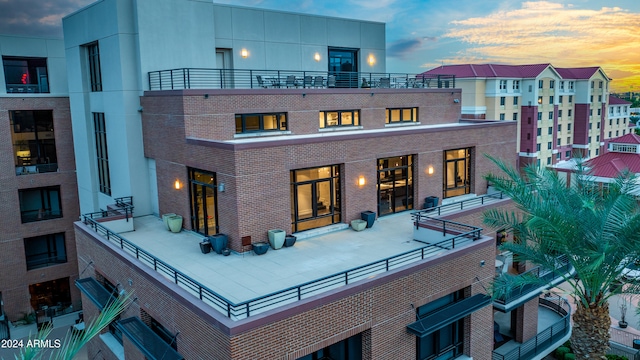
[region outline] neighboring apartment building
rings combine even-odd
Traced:
[[[0,36],[0,52],[3,68],[0,72],[0,134],[3,138],[0,153],[0,216],[3,220],[0,235],[0,319],[5,312],[9,320],[14,321],[28,314],[48,308],[55,315],[79,309],[80,294],[74,284],[78,274],[73,222],[78,220],[79,212],[66,73],[63,40],[14,36]]]
[[[585,157],[597,156],[601,152],[604,141],[617,130],[605,121],[610,80],[600,67],[577,68],[557,68],[550,64],[514,65],[486,64],[463,64],[443,66],[422,73],[426,75],[451,74],[456,75],[456,83],[462,90],[462,118],[506,120],[518,122],[518,141],[517,150],[520,167],[534,162],[540,166],[555,164],[559,161],[570,159],[577,150]]]
[[[511,356],[496,348],[511,338],[519,343],[537,341],[540,290],[514,293],[492,304],[485,290],[497,272],[509,269],[508,253],[496,256],[495,229],[481,230],[481,211],[489,207],[512,205],[498,194],[486,196],[488,185],[481,175],[497,169],[484,154],[515,164],[516,123],[460,119],[460,92],[453,77],[443,74],[432,78],[385,72],[385,27],[383,23],[273,11],[183,0],[101,0],[63,19],[80,202],[84,220],[76,224],[79,269],[85,269],[77,285],[82,291],[85,319],[93,318],[115,294],[133,293],[134,300],[118,321],[89,345],[89,358],[240,359],[358,359],[499,358]],[[251,252],[275,228],[297,236],[296,245],[258,256]],[[551,342],[534,348],[542,357],[570,335],[568,314],[558,306],[551,316],[559,322]],[[366,210],[373,210],[379,217],[371,229],[355,233],[348,226]],[[226,257],[210,254],[204,238],[228,246],[234,253]],[[410,214],[433,201],[435,196],[452,205]],[[165,230],[160,214],[172,222],[184,220],[175,233]],[[494,325],[494,311],[503,312],[501,330]]]
[[[625,135],[634,131],[634,128],[630,126],[631,108],[632,103],[614,96],[609,96],[607,115],[608,131],[603,138],[609,140],[607,143],[614,139]],[[605,147],[608,145],[605,142]]]

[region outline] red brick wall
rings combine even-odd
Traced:
[[[480,267],[480,261],[494,258],[494,241],[481,240],[473,244],[473,248],[459,253],[452,253],[371,279],[361,281],[346,287],[323,294],[318,298],[296,303],[296,307],[287,306],[238,322],[230,321],[198,300],[186,294],[174,286],[145,266],[129,260],[111,247],[94,238],[91,231],[85,233],[86,226],[76,227],[80,267],[92,260],[96,271],[115,283],[123,284],[125,291],[133,291],[137,299],[122,317],[139,316],[141,308],[173,333],[178,333],[178,351],[187,359],[209,358],[222,359],[295,359],[358,333],[363,334],[363,353],[366,359],[415,359],[416,337],[406,332],[406,326],[415,320],[415,308],[462,288],[471,287],[470,295],[483,292],[494,273],[493,267]],[[487,306],[471,315],[468,320],[467,333],[468,341],[463,352],[477,359],[491,359],[493,329],[491,307]],[[113,358],[103,354],[106,359]]]
[[[186,168],[190,167],[215,172],[219,183],[225,183],[226,192],[217,194],[220,232],[228,234],[231,248],[240,252],[240,237],[251,236],[254,241],[264,240],[269,229],[283,229],[291,233],[290,170],[335,165],[341,165],[342,222],[348,223],[365,210],[377,211],[376,162],[378,158],[408,155],[414,155],[414,207],[420,209],[426,196],[435,195],[442,198],[443,168],[443,149],[474,147],[472,193],[485,194],[487,185],[482,176],[496,167],[485,157],[486,153],[515,165],[516,123],[507,122],[426,129],[412,126],[387,128],[378,134],[366,133],[367,129],[384,129],[384,111],[385,107],[420,106],[420,119],[423,124],[451,124],[458,119],[450,114],[459,110],[459,105],[447,102],[451,92],[434,91],[394,91],[372,95],[352,90],[341,94],[308,94],[303,98],[300,93],[275,95],[261,94],[248,96],[224,94],[205,96],[155,96],[156,92],[147,93],[141,100],[144,108],[143,127],[146,156],[156,159],[160,213],[179,213],[188,219],[190,215],[188,189],[177,191],[172,186],[177,178],[186,182]],[[291,134],[318,134],[318,109],[345,109],[360,109],[364,130],[349,132],[351,136],[335,136],[344,132],[323,133],[322,139],[316,136],[305,140],[287,135],[268,138],[259,137],[241,141],[193,141],[197,139],[231,139],[235,131],[234,114],[255,111],[288,111]],[[366,183],[362,188],[356,183],[360,175],[365,177]],[[429,165],[434,166],[434,174],[427,175]],[[186,220],[185,227],[191,228]],[[416,131],[397,131],[407,129]]]
[[[79,303],[80,297],[79,293],[73,284],[78,273],[73,222],[78,219],[79,211],[72,132],[68,98],[48,97],[0,97],[0,175],[0,216],[2,223],[0,234],[0,263],[2,267],[0,274],[0,286],[5,310],[10,320],[14,320],[31,311],[29,285],[70,276],[72,303]],[[15,169],[15,156],[12,144],[9,114],[13,110],[53,110],[54,131],[58,164],[58,172],[23,175],[17,176]],[[25,189],[60,185],[63,218],[21,224],[19,197],[18,193],[19,189]],[[24,247],[24,238],[57,233],[64,232],[68,263],[27,271]]]

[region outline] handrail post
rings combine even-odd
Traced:
[[[173,91],[174,87],[173,71],[174,70],[170,70],[170,74],[171,88]]]
[[[298,296],[298,300],[301,300],[301,289],[298,285],[297,290]]]

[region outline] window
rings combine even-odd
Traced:
[[[388,123],[411,122],[417,122],[418,110],[417,106],[412,108],[387,108],[386,114],[385,123],[390,124]]]
[[[612,137],[612,133],[610,130],[608,133],[608,138],[611,138]]]
[[[500,97],[500,106],[505,106],[506,100],[506,98],[504,97]]]
[[[500,80],[499,85],[499,89],[500,87],[501,92],[506,92],[507,86],[507,80]]]
[[[320,128],[334,127],[347,126],[359,126],[359,110],[340,110],[338,111],[320,111],[319,116]]]
[[[590,135],[588,138],[588,143],[591,143],[592,138]]]
[[[621,144],[611,144],[611,151],[614,152],[632,153],[636,153],[637,151],[637,145]]]
[[[560,90],[564,91],[565,86],[565,82],[564,81],[560,81]]]
[[[548,142],[547,147],[548,150],[551,150],[552,148],[552,142]]]
[[[501,121],[504,121],[505,119],[505,115],[504,113],[500,113],[499,117]]]
[[[599,154],[599,149],[596,149],[595,151],[595,155],[598,156]]]
[[[537,136],[541,136],[541,128],[537,128]]]
[[[554,97],[553,96],[549,96],[549,104],[553,104],[553,99]]]
[[[620,131],[616,130],[616,135],[615,133],[616,137],[619,136],[619,132]]]
[[[593,100],[593,95],[591,95],[590,97],[590,101],[592,104]]]
[[[88,55],[90,87],[92,92],[102,92],[101,69],[99,51],[99,47],[97,42],[87,45],[86,46]]]
[[[571,144],[571,137],[567,137],[567,145]]]
[[[592,128],[592,124],[594,123],[590,122],[589,123],[589,128],[591,131]]]
[[[518,105],[518,97],[514,97],[513,100],[513,105]]]
[[[553,134],[553,127],[548,127],[548,134],[551,135]]]
[[[190,192],[191,224],[193,231],[206,236],[213,235],[218,233],[217,204],[217,190],[216,173],[192,168],[188,168]]]
[[[559,137],[557,140],[557,146],[560,147],[561,145],[561,140]]]
[[[363,358],[362,347],[363,342],[361,333],[360,333],[338,342],[327,346],[312,353],[297,359],[298,360],[332,359],[351,360],[358,360]]]
[[[549,111],[548,114],[548,118],[549,120],[553,120],[553,111]]]
[[[462,149],[448,150],[444,152],[444,162],[445,166],[444,177],[445,190],[444,193],[444,198],[468,194],[471,193],[471,160],[472,148],[464,148]]]
[[[520,87],[519,84],[520,86],[520,81],[518,80],[514,80],[513,83],[513,88],[514,92],[518,92]]]
[[[49,89],[47,67],[47,58],[15,57],[6,57],[2,56],[7,93],[50,93]]]
[[[560,110],[562,109],[558,110],[558,118],[561,119],[562,117],[562,110]]]
[[[614,114],[614,110],[613,107],[610,107],[610,110],[609,112],[612,116]]]
[[[417,359],[421,360],[432,359],[451,359],[457,357],[462,354],[464,342],[464,318],[445,326],[432,333],[422,337],[416,337],[417,345]],[[449,305],[464,299],[464,290],[459,290],[422,306],[418,307],[417,312],[417,316],[421,319]]]
[[[528,88],[528,92],[532,92],[532,85],[529,85]]]
[[[518,113],[513,113],[513,117],[512,119],[513,121],[517,121],[518,119]]]
[[[591,81],[591,87],[593,90],[595,82],[595,81]]]
[[[562,128],[562,124],[558,124],[557,131],[560,132],[561,132]]]
[[[556,159],[559,160],[561,160],[561,153],[557,153],[556,155]]]
[[[236,134],[245,133],[275,131],[287,131],[287,113],[260,113],[258,114],[235,114]]]
[[[108,330],[117,341],[122,345],[123,343],[123,335],[121,330],[117,323],[120,319],[121,315],[119,315],[108,325]],[[106,278],[102,278],[102,282],[104,287],[112,296],[116,296],[118,290],[116,286],[108,280]]]
[[[591,110],[589,112],[591,117],[593,114],[593,109],[589,109]]]
[[[610,119],[609,122],[609,126],[612,126],[612,119]]]
[[[572,109],[568,109],[568,117],[571,117],[572,115]]]
[[[547,157],[547,165],[550,165],[551,163],[551,157]]]
[[[575,82],[571,81],[569,83],[569,90],[573,90],[574,88],[574,83]],[[570,98],[571,100],[571,95]],[[570,100],[569,102],[571,102]]]
[[[539,80],[538,84],[538,88],[541,89],[543,88],[544,82],[543,80]]]
[[[538,120],[542,120],[542,112],[538,112],[537,116],[538,115],[537,121]]]
[[[536,151],[539,151],[537,152],[541,151],[541,144],[537,143],[539,144],[536,144]]]
[[[571,151],[566,151],[565,156],[565,158],[570,158],[571,154]]]
[[[597,135],[596,137],[596,141],[599,142],[600,142],[600,135]]]
[[[550,89],[553,89],[555,84],[555,81],[554,80],[550,80],[549,85],[550,83]]]
[[[567,124],[567,131],[570,131],[571,129],[571,123]]]
[[[55,234],[26,238],[24,240],[25,255],[27,266],[27,270],[31,270],[67,262],[65,242],[65,238],[64,233]]]
[[[619,117],[617,120],[616,118],[616,124],[619,125],[619,119],[620,121]]]
[[[561,105],[563,102],[563,96],[561,95],[560,94],[558,100],[559,98],[559,104]]]
[[[599,81],[599,88],[602,89],[603,87],[603,81]]]
[[[569,95],[568,103],[572,103],[573,101],[573,96],[571,95]]]
[[[601,109],[597,109],[597,115],[600,116],[601,116]]]
[[[26,223],[31,222],[58,218],[62,217],[60,186],[52,186],[48,187],[19,190],[19,198],[22,223]]]
[[[544,97],[540,96],[538,98],[538,104],[542,104],[543,100],[543,98]]]
[[[599,95],[598,98],[598,102],[602,102],[602,95]]]
[[[9,115],[12,132],[13,151],[17,175],[23,174],[47,172],[54,172],[58,170],[53,122],[53,112],[50,110],[21,110],[19,111],[9,111]]]
[[[99,191],[107,195],[111,195],[110,174],[108,156],[107,137],[104,113],[93,113],[94,127],[95,136],[96,154],[97,166],[99,185]]]

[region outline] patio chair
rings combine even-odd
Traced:
[[[407,83],[407,87],[409,88],[413,88],[417,87],[416,84],[416,79],[414,78],[409,78]]]
[[[286,87],[288,88],[293,87],[297,88],[298,86],[298,84],[296,82],[295,75],[288,75],[286,81]]]
[[[313,85],[313,77],[311,76],[304,76],[303,81],[303,87],[306,88],[311,88]]]
[[[321,76],[316,76],[314,79],[313,83],[313,87],[318,88],[323,88],[324,86],[324,78]]]
[[[382,88],[390,88],[390,78],[386,77],[388,78],[380,78],[380,83],[379,87]]]
[[[329,75],[328,78],[327,83],[327,87],[330,88],[336,87],[336,76],[334,75]]]
[[[267,86],[260,75],[256,75],[257,83],[258,81],[258,86],[263,88],[267,88]]]

